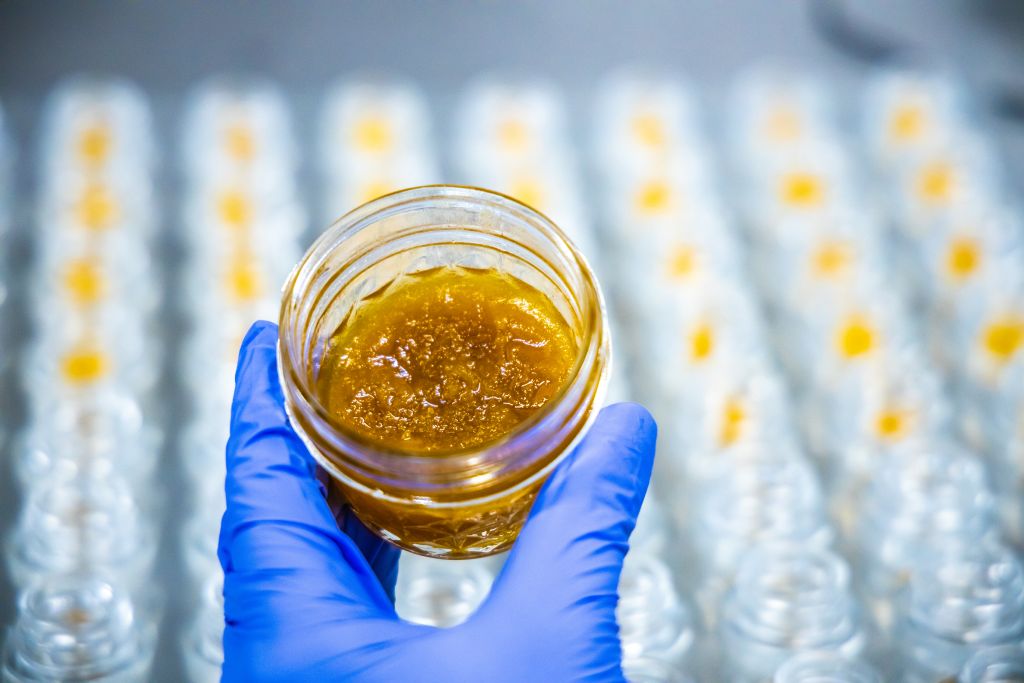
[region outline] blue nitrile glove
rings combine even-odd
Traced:
[[[488,598],[467,622],[447,630],[413,624],[397,618],[392,599],[399,551],[373,536],[349,514],[337,524],[316,477],[315,463],[287,421],[276,366],[276,326],[258,322],[245,337],[240,355],[227,456],[227,509],[222,523],[219,554],[225,573],[224,682],[275,682],[472,683],[600,681],[623,681],[616,615],[617,587],[629,536],[647,488],[653,463],[656,428],[651,416],[640,406],[623,404],[604,409],[583,444],[555,470],[542,491]]]

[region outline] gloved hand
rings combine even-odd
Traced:
[[[627,543],[647,488],[653,463],[656,428],[651,416],[639,405],[621,404],[604,409],[584,442],[555,470],[539,494],[528,519],[486,601],[468,621],[449,630],[405,623],[396,616],[392,598],[399,551],[370,534],[351,514],[336,521],[324,498],[314,461],[287,421],[276,366],[277,327],[268,323],[256,323],[243,341],[237,374],[227,461],[227,507],[220,533],[219,557],[225,573],[224,681],[407,683],[623,681],[616,615],[617,587]]]

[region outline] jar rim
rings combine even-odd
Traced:
[[[579,298],[583,332],[572,369],[556,393],[544,405],[506,433],[492,440],[466,448],[428,453],[411,449],[383,446],[379,441],[353,430],[337,419],[324,405],[299,368],[298,351],[279,337],[279,356],[285,362],[279,372],[289,378],[299,397],[341,442],[349,456],[364,455],[386,459],[401,458],[403,463],[463,463],[473,465],[484,455],[524,438],[540,428],[561,403],[582,373],[592,347],[607,344],[607,332],[602,316],[604,300],[598,281],[588,261],[564,231],[544,213],[506,194],[475,186],[451,184],[430,184],[406,188],[380,196],[353,209],[331,224],[316,240],[291,272],[284,286],[280,317],[281,322],[289,321],[293,298],[291,294],[300,277],[321,257],[328,244],[344,240],[374,223],[374,216],[404,203],[418,203],[431,198],[482,200],[517,212],[548,232],[557,249],[564,252],[578,272],[589,293]]]

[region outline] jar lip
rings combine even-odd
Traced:
[[[345,239],[368,225],[364,223],[378,212],[394,208],[398,203],[417,202],[434,197],[443,199],[458,198],[484,200],[516,211],[534,220],[553,236],[558,248],[566,251],[579,271],[590,294],[584,298],[582,308],[584,333],[571,371],[557,392],[544,405],[505,434],[493,440],[463,449],[426,453],[416,450],[382,446],[379,442],[351,429],[336,419],[311,388],[297,368],[295,350],[279,337],[279,354],[288,364],[280,369],[282,376],[287,373],[300,398],[332,431],[352,453],[363,453],[385,458],[400,457],[406,463],[422,462],[447,463],[463,461],[471,463],[484,454],[493,451],[530,434],[553,413],[579,377],[596,336],[599,347],[607,344],[607,333],[600,314],[604,307],[604,298],[595,274],[588,261],[564,231],[544,213],[506,194],[476,186],[449,184],[430,184],[406,188],[380,196],[353,209],[331,224],[310,247],[291,273],[284,286],[280,320],[286,322],[291,306],[291,293],[298,278],[309,266],[314,256],[319,256],[324,243]]]

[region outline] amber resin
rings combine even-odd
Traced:
[[[445,267],[404,276],[359,303],[331,337],[322,360],[316,384],[320,399],[341,425],[389,449],[423,453],[444,453],[484,446],[506,435],[555,396],[569,377],[577,352],[573,331],[548,297],[529,284],[500,271]]]
[[[402,276],[358,303],[332,335],[324,350],[316,380],[317,396],[339,426],[382,448],[400,454],[436,456],[489,448],[559,395],[573,373],[578,353],[578,331],[569,325],[549,298],[535,287],[499,270],[444,267]],[[506,548],[514,541],[543,479],[526,480],[565,449],[565,444],[553,442],[549,456],[507,478],[486,477],[461,483],[457,476],[444,495],[449,505],[436,505],[405,488],[360,479],[362,486],[331,486],[331,499],[348,504],[367,526],[403,548],[428,555],[458,558],[486,555]],[[481,488],[488,492],[478,503]]]
[[[408,551],[427,556],[451,559],[463,559],[486,556],[508,549],[516,539],[543,481],[539,481],[483,503],[471,503],[455,507],[401,504],[381,499],[360,489],[347,487],[332,481],[328,486],[328,497],[335,511],[343,505],[349,506],[366,526],[382,537]]]

